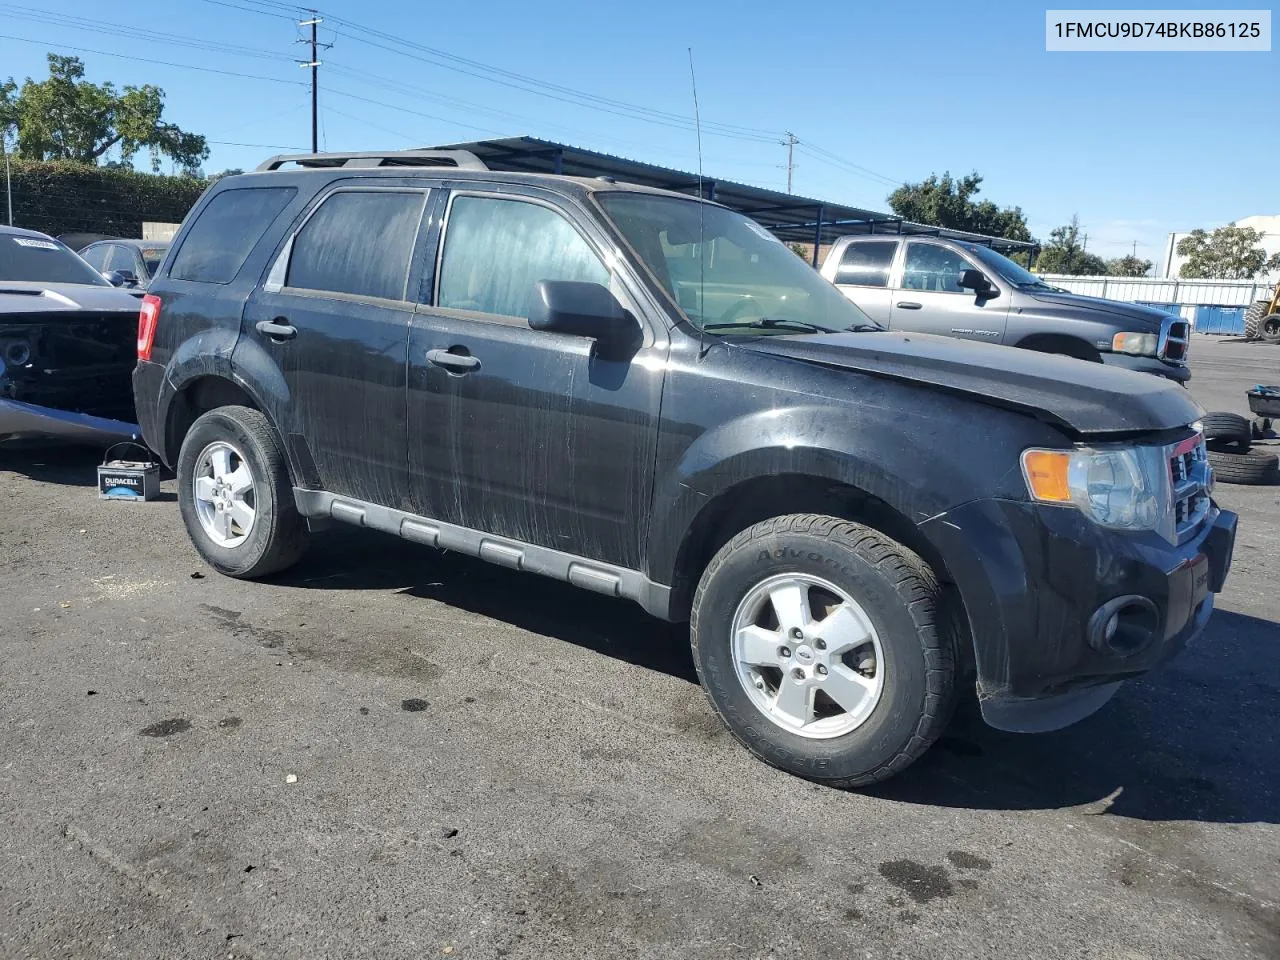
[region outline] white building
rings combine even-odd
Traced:
[[[1234,222],[1237,227],[1251,227],[1263,234],[1261,243],[1269,257],[1280,252],[1280,215],[1267,216],[1266,215],[1245,217]],[[1161,260],[1156,276],[1166,278],[1177,278],[1179,269],[1186,260],[1175,252],[1178,244],[1189,232],[1169,233]],[[1263,279],[1269,282],[1280,282],[1280,271],[1273,271]]]

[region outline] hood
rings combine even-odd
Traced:
[[[1139,304],[1086,296],[1066,292],[1026,291],[1037,303],[1045,305],[1046,309],[1037,309],[1037,313],[1043,315],[1085,319],[1092,314],[1103,313],[1126,320],[1138,332],[1157,331],[1169,313],[1160,309]]]
[[[797,336],[769,336],[734,343],[743,349],[913,383],[964,395],[971,399],[1027,413],[1081,435],[1111,434],[1154,431],[1184,427],[1205,415],[1183,386],[1161,377],[1033,351],[914,333],[843,333]]]
[[[141,292],[129,292],[114,287],[85,284],[50,284],[20,281],[0,280],[0,319],[9,314],[58,313],[84,311],[107,312],[114,311],[138,313]]]

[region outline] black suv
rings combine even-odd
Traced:
[[[734,734],[759,757],[796,774],[839,785],[869,784],[902,770],[939,736],[963,687],[976,688],[987,722],[1008,730],[1056,729],[1097,710],[1121,682],[1170,657],[1204,629],[1229,568],[1237,518],[1214,504],[1195,403],[1173,382],[1053,356],[923,335],[885,332],[758,224],[717,204],[610,180],[490,172],[470,153],[277,157],[252,174],[218,180],[189,215],[143,305],[134,388],[143,435],[178,476],[180,510],[195,546],[215,569],[235,577],[261,577],[294,564],[315,524],[342,520],[635,601],[655,617],[689,621],[695,662],[709,698]]]

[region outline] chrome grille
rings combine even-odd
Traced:
[[[1198,433],[1193,437],[1169,448],[1169,461],[1176,534],[1180,544],[1196,533],[1209,511],[1212,485],[1212,472],[1207,460],[1206,448],[1202,436]]]
[[[1171,362],[1182,364],[1186,364],[1189,347],[1190,326],[1188,322],[1177,317],[1168,316],[1162,323],[1157,352],[1159,358]]]

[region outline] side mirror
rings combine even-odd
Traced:
[[[980,296],[994,293],[996,289],[986,275],[980,270],[970,268],[962,272],[958,285],[963,289],[970,289]]]
[[[615,352],[620,349],[640,344],[641,327],[636,319],[604,285],[591,282],[543,280],[537,283],[528,319],[531,329],[575,335],[594,339],[602,352]]]
[[[136,287],[138,284],[138,278],[132,271],[124,270],[118,270],[103,274],[107,280],[117,287]]]

